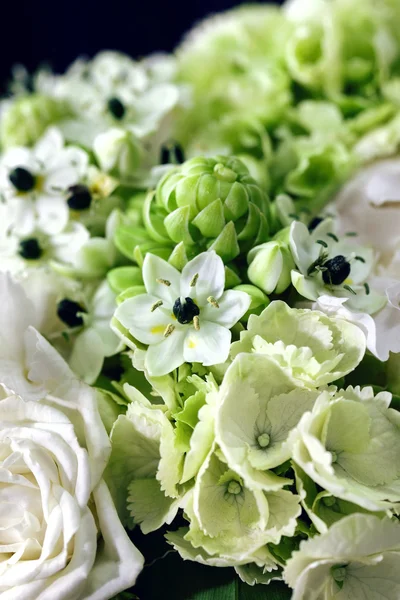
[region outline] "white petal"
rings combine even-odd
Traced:
[[[154,303],[158,301],[157,297],[146,294],[142,294],[126,300],[120,304],[115,313],[115,317],[136,339],[145,344],[156,344],[164,339],[164,331],[168,324],[174,322],[174,316],[160,306],[152,312],[151,308]]]
[[[180,273],[168,263],[162,259],[152,254],[147,254],[144,261],[142,274],[145,286],[148,293],[167,302],[172,306],[175,301],[180,295]],[[170,286],[157,282],[157,280],[165,280],[170,282]]]
[[[186,264],[182,272],[180,294],[181,296],[186,297],[190,296],[196,300],[199,306],[206,304],[208,296],[213,296],[217,299],[220,298],[223,292],[225,283],[225,274],[223,260],[213,251],[209,251],[201,254],[191,261]],[[195,287],[189,285],[197,274],[198,276]]]
[[[74,373],[84,381],[89,384],[93,384],[99,375],[103,364],[104,356],[102,341],[96,332],[91,327],[78,335],[75,341],[69,360],[69,364]]]
[[[201,311],[201,319],[219,324],[229,329],[244,315],[250,306],[251,300],[249,294],[240,291],[228,290],[218,299],[219,309],[208,303]]]
[[[184,351],[184,358],[186,362],[199,362],[206,366],[223,363],[227,360],[229,353],[231,338],[231,332],[226,328],[218,324],[206,321],[200,321],[200,330],[191,329],[187,335],[185,340]]]
[[[2,166],[6,167],[7,170],[11,170],[19,166],[26,168],[29,170],[36,170],[37,164],[35,160],[31,151],[27,148],[20,147],[16,147],[7,151],[2,158]]]
[[[36,200],[36,208],[38,216],[38,225],[41,230],[50,235],[60,233],[68,223],[69,213],[68,207],[63,198],[58,198],[42,195]]]
[[[29,197],[24,198],[15,198],[10,204],[10,208],[12,215],[13,226],[16,233],[22,236],[31,234],[35,228],[35,206],[33,200]]]
[[[63,149],[64,141],[61,132],[56,128],[53,127],[48,129],[44,135],[36,144],[34,150],[34,155],[39,161],[45,165],[50,161],[54,160],[55,156]]]
[[[150,376],[158,377],[166,374],[177,368],[184,363],[184,343],[187,332],[185,329],[175,329],[168,337],[163,339],[160,343],[150,346],[147,350],[145,358],[145,366]]]
[[[107,600],[128,588],[134,585],[137,577],[143,566],[144,558],[130,540],[119,519],[109,491],[103,480],[93,493],[98,518],[103,542],[98,548],[95,563],[89,574],[86,587],[82,597],[86,600]]]
[[[79,182],[79,176],[78,169],[65,163],[47,173],[45,184],[45,191],[50,194],[56,194],[67,190],[71,186]]]

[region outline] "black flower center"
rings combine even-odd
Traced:
[[[107,105],[108,111],[112,114],[114,118],[120,120],[124,117],[125,113],[125,107],[123,103],[118,98],[114,97],[109,99]]]
[[[343,283],[348,277],[351,271],[351,267],[349,263],[343,255],[339,255],[335,257],[324,262],[323,266],[325,270],[322,273],[323,280],[325,284],[332,285],[339,285]]]
[[[24,240],[21,240],[19,244],[19,248],[18,252],[21,257],[28,260],[33,260],[38,259],[42,255],[43,251],[37,239],[35,238],[28,238]]]
[[[311,232],[312,231],[323,221],[323,219],[319,217],[314,217],[311,221],[308,226],[308,230]]]
[[[179,297],[175,302],[173,308],[173,313],[177,320],[181,324],[188,324],[192,322],[194,317],[199,315],[200,313],[199,307],[197,305],[190,297],[186,297],[183,302]]]
[[[82,317],[79,313],[88,312],[80,304],[67,298],[65,298],[59,302],[57,306],[57,314],[61,321],[70,327],[78,327],[82,326],[84,322]]]
[[[182,146],[178,143],[174,143],[170,142],[172,143],[167,143],[162,145],[161,149],[160,158],[160,164],[181,164],[185,161],[184,152]]]
[[[22,167],[17,167],[9,173],[9,180],[18,191],[25,192],[31,191],[34,188],[36,180],[34,175],[26,169]]]
[[[87,209],[90,205],[92,200],[91,194],[87,186],[81,184],[77,184],[70,187],[69,189],[70,195],[67,199],[67,203],[70,209],[78,211]]]

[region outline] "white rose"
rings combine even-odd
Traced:
[[[119,519],[103,475],[110,453],[110,443],[97,407],[95,391],[77,380],[61,357],[28,322],[32,309],[21,287],[1,274],[0,283],[2,306],[0,326],[0,600],[107,600],[133,585],[143,563],[142,556],[130,541]]]

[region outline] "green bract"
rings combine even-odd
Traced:
[[[259,316],[250,315],[246,331],[241,332],[239,341],[232,344],[231,354],[234,358],[241,352],[254,352],[264,354],[281,367],[284,372],[297,381],[297,385],[305,385],[309,387],[315,387],[332,382],[352,371],[359,363],[364,356],[366,343],[364,334],[358,327],[342,319],[328,316],[320,312],[306,309],[293,309],[281,301],[273,301]]]
[[[291,453],[287,440],[290,432],[298,423],[304,412],[311,410],[318,392],[296,387],[295,382],[269,357],[258,354],[239,354],[226,373],[221,387],[216,422],[216,439],[226,457],[229,466],[240,474],[247,486],[254,490],[278,490],[288,483],[289,479],[281,478],[268,469],[274,468],[290,459]]]
[[[292,458],[314,482],[334,496],[353,503],[372,511],[393,508],[400,502],[400,414],[389,406],[392,394],[381,392],[374,396],[372,388],[367,387],[362,389],[350,387],[335,393],[322,392],[311,411],[303,415],[297,427],[291,434],[289,442],[292,448]]]
[[[400,572],[398,567],[400,558],[400,525],[388,519],[381,520],[376,516],[353,514],[333,525],[326,533],[301,543],[299,551],[295,552],[288,562],[284,571],[284,579],[294,590],[292,600],[332,600],[336,599],[373,600],[380,598],[391,600],[397,600],[400,593]]]
[[[145,226],[149,234],[153,239],[167,242],[171,240],[176,244],[183,243],[189,252],[197,254],[201,248],[215,250],[227,262],[235,258],[254,244],[265,241],[268,235],[269,200],[266,194],[250,175],[246,166],[239,160],[233,157],[218,156],[214,158],[199,157],[188,160],[180,166],[169,170],[158,184],[154,198],[150,198],[145,221]]]

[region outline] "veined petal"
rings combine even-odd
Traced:
[[[240,291],[228,290],[218,299],[219,308],[209,303],[201,310],[201,318],[208,321],[221,325],[229,329],[244,315],[250,306],[251,300],[249,294]]]
[[[185,266],[182,272],[180,290],[181,296],[185,297],[189,296],[195,299],[199,306],[205,305],[209,296],[214,296],[217,300],[223,293],[225,282],[225,274],[223,260],[213,251],[208,251],[199,255]],[[197,279],[195,285],[190,285],[197,275]]]
[[[166,328],[173,320],[172,313],[169,311],[159,307],[152,311],[153,305],[158,301],[157,297],[146,294],[142,294],[125,300],[118,308],[115,313],[115,317],[136,339],[145,344],[157,344],[164,339],[164,332]]]
[[[147,254],[144,261],[142,273],[145,286],[148,293],[156,297],[156,299],[161,299],[172,305],[180,294],[180,273],[172,266],[161,258],[151,254]],[[170,285],[159,282],[162,280],[169,281]]]
[[[159,343],[151,346],[147,350],[145,358],[145,366],[150,376],[156,377],[164,375],[172,371],[184,363],[184,343],[187,332],[183,329],[177,329]]]
[[[200,330],[191,329],[186,336],[184,347],[184,358],[186,362],[199,362],[206,366],[218,364],[225,362],[228,358],[231,339],[231,332],[226,328],[214,322],[204,321],[200,321]]]

